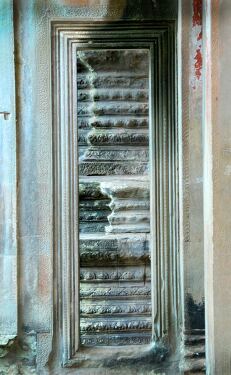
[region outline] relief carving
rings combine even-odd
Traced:
[[[80,279],[84,281],[85,280],[96,280],[100,281],[107,280],[126,280],[124,281],[133,280],[139,281],[146,280],[150,280],[151,276],[150,268],[145,266],[144,268],[140,267],[134,269],[133,267],[122,267],[116,270],[113,268],[109,268],[101,270],[99,269],[95,271],[92,271],[91,268],[87,268],[83,271],[80,272]]]
[[[122,117],[117,116],[113,117],[102,117],[104,116],[96,118],[92,117],[83,117],[78,119],[78,125],[79,129],[87,129],[96,128],[109,129],[117,128],[130,129],[137,128],[139,129],[148,128],[148,117],[138,117],[130,116],[127,118],[126,116]]]
[[[94,130],[90,132],[89,131],[87,138],[88,145],[89,144],[95,146],[97,145],[102,146],[109,146],[124,145],[128,146],[131,145],[135,145],[139,146],[148,145],[149,139],[148,134],[143,132],[141,133],[128,132],[128,130],[125,132],[112,131],[112,130],[109,132],[105,130]]]
[[[80,291],[80,297],[84,298],[95,297],[100,297],[104,296],[109,297],[109,296],[118,297],[142,296],[150,296],[151,294],[151,287],[146,287],[148,286],[142,287],[143,286],[137,287],[132,286],[124,287],[92,287],[91,285],[86,287],[86,283],[84,286],[81,286]]]
[[[54,121],[54,253],[57,270],[56,286],[59,324],[62,350],[60,360],[64,367],[102,367],[101,354],[106,350],[97,346],[116,346],[108,349],[103,365],[110,367],[115,358],[112,352],[121,354],[121,363],[131,364],[139,358],[145,361],[151,355],[153,363],[161,362],[168,352],[166,345],[161,343],[161,339],[167,337],[176,327],[178,319],[176,310],[179,305],[178,274],[178,224],[177,159],[177,135],[175,123],[174,62],[174,23],[135,22],[130,23],[78,22],[62,25],[53,21],[52,26],[54,47],[53,51],[54,105],[53,115]],[[111,322],[138,322],[143,319],[151,322],[145,329],[121,330],[119,326],[107,331],[81,331],[80,323],[88,324],[104,322],[109,328]],[[150,206],[152,215],[149,224]]]
[[[109,305],[88,305],[85,303],[80,306],[80,311],[82,315],[82,316],[87,315],[97,315],[102,314],[106,315],[117,314],[144,314],[151,313],[151,306],[152,305],[143,303],[144,304],[130,304],[124,303],[116,305],[113,302]]]
[[[144,319],[140,320],[131,320],[127,321],[123,319],[115,320],[99,320],[81,319],[80,322],[80,328],[82,332],[93,332],[114,331],[135,331],[140,330],[144,331],[146,330],[150,330],[152,326],[151,320]]]
[[[120,88],[122,89],[126,88],[133,89],[146,89],[148,85],[148,80],[146,75],[135,75],[135,74],[131,77],[129,77],[129,74],[125,76],[115,76],[108,74],[103,73],[99,76],[90,74],[83,75],[79,74],[77,81],[78,89],[88,89],[95,88],[93,89],[101,88],[116,89]]]
[[[109,345],[107,346],[114,345],[140,345],[149,344],[151,339],[151,335],[142,333],[143,334],[139,334],[139,336],[131,334],[129,335],[121,334],[113,335],[112,332],[109,336],[108,334],[102,335],[81,335],[81,344],[85,346],[104,346]]]
[[[152,326],[150,252],[149,245],[150,219],[149,152],[148,53],[144,50],[94,50],[77,52],[77,94],[78,106],[77,110],[79,157],[79,216],[80,292],[80,341],[82,346],[119,345],[137,345],[150,343]]]

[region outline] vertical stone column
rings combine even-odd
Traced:
[[[0,4],[0,47],[1,51],[0,58],[0,69],[1,73],[0,94],[1,99],[0,108],[0,273],[1,277],[0,298],[0,345],[6,345],[13,337],[17,335],[17,260],[16,221],[16,131],[15,108],[15,83],[14,60],[14,42],[13,19],[13,2],[9,0],[3,0]],[[2,358],[5,352],[1,353]]]
[[[204,313],[204,280],[203,227],[203,167],[202,132],[202,48],[202,0],[196,0],[186,1],[182,0],[179,4],[178,29],[178,70],[179,84],[178,91],[179,99],[178,103],[179,125],[179,155],[180,167],[179,172],[180,214],[180,233],[181,265],[182,277],[181,281],[183,317],[183,352],[181,367],[185,373],[196,370],[200,371],[204,369],[205,358]]]
[[[231,217],[230,213],[231,199],[231,135],[230,112],[231,84],[231,51],[229,47],[231,43],[231,4],[229,0],[217,1],[206,0],[204,5],[205,35],[205,44],[204,57],[205,61],[204,104],[204,119],[203,123],[204,133],[204,195],[205,269],[206,321],[207,355],[207,374],[231,374],[231,266]]]

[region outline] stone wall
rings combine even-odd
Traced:
[[[53,327],[57,312],[53,310],[54,299],[53,282],[54,278],[53,267],[53,209],[52,108],[50,71],[51,46],[50,21],[63,18],[87,20],[111,20],[128,19],[177,20],[177,5],[175,1],[139,1],[122,1],[58,0],[42,1],[20,0],[15,3],[14,13],[17,110],[18,200],[18,258],[15,267],[18,272],[18,315],[13,320],[18,320],[17,338],[11,348],[7,348],[1,363],[6,373],[33,372],[36,364],[38,373],[54,373],[75,372],[75,370],[59,370],[58,349],[51,343],[56,341]],[[136,89],[137,81],[121,81],[124,90],[109,90],[105,93],[104,88],[93,90],[88,91],[79,87],[80,111],[84,110],[91,122],[91,131],[80,130],[80,144],[80,179],[84,192],[86,179],[100,187],[100,199],[94,200],[94,210],[92,210],[92,200],[87,195],[80,201],[82,230],[80,241],[90,232],[96,247],[99,241],[103,241],[98,232],[99,228],[109,231],[108,238],[121,237],[120,246],[116,245],[116,279],[118,285],[128,283],[131,293],[131,275],[135,275],[136,284],[145,285],[145,311],[141,311],[148,318],[150,307],[148,285],[149,281],[148,235],[148,172],[147,125],[145,119],[147,112],[146,83],[138,94]],[[179,105],[179,143],[180,175],[181,249],[182,261],[182,308],[184,307],[186,342],[192,343],[192,329],[201,329],[203,310],[203,258],[202,201],[201,112],[200,37],[200,23],[194,2],[185,2],[182,11],[183,29],[179,28],[182,44],[182,75],[183,79],[182,93],[182,100]],[[81,282],[87,292],[91,291],[92,275],[96,284],[105,277],[112,278],[115,266],[113,257],[106,266],[101,263],[105,257],[105,251],[101,254],[95,250],[95,258],[89,257],[86,249],[82,247]],[[133,194],[133,199],[120,199],[117,176],[123,176],[123,193],[126,188]],[[91,112],[92,106],[85,106],[85,102],[94,104],[97,115],[104,117],[102,122],[92,120]],[[131,227],[135,228],[135,236],[123,231],[125,209],[126,213],[126,229],[129,219]],[[137,253],[128,253],[130,236],[137,245]],[[127,317],[133,308],[133,304],[127,303],[121,306]],[[117,191],[106,180],[107,174],[117,180]],[[125,121],[124,111],[132,111],[133,122]],[[103,104],[119,98],[123,102],[122,106]],[[91,302],[85,305],[88,313],[95,304]],[[96,261],[100,263],[102,270],[93,270]],[[188,350],[187,358],[195,357],[195,351]],[[109,71],[110,81],[104,81],[105,88],[114,78]],[[92,166],[97,164],[97,177],[92,172]],[[101,145],[107,143],[107,152],[102,152]],[[115,129],[120,132],[120,137],[115,136]],[[141,62],[137,69],[145,69]],[[115,150],[112,146],[115,142],[119,145]],[[133,88],[128,93],[126,84]],[[96,221],[93,211],[101,220]],[[126,67],[121,56],[121,66]],[[142,201],[138,196],[142,189]],[[134,308],[140,311],[138,302]],[[122,250],[126,242],[126,252]],[[98,190],[95,186],[90,192]],[[114,117],[108,122],[108,116]],[[98,85],[95,77],[94,85]],[[94,232],[96,224],[98,229]]]

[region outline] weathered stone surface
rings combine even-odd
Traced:
[[[4,0],[0,2],[0,47],[1,51],[0,64],[1,77],[0,92],[0,174],[0,273],[1,277],[0,298],[0,335],[5,336],[16,336],[18,331],[18,289],[17,285],[18,261],[18,254],[17,250],[18,244],[18,216],[17,212],[18,204],[18,173],[17,150],[17,129],[16,116],[15,93],[16,88],[15,79],[15,58],[14,53],[15,49],[14,32],[14,9],[13,2]]]
[[[77,81],[78,89],[84,89],[89,88],[87,89],[106,88],[124,88],[145,89],[148,85],[148,77],[144,74],[137,75],[133,74],[119,75],[113,75],[104,73],[100,75],[94,74],[79,75]]]
[[[86,146],[88,142],[88,132],[85,130],[79,130],[78,135],[78,142],[80,146]]]
[[[79,213],[79,220],[83,222],[107,222],[107,218],[108,216],[107,211],[102,211],[98,210],[96,211],[90,210],[91,211],[84,210],[80,210]]]
[[[182,358],[180,367],[183,374],[205,373],[205,331],[198,329],[193,329],[188,332],[186,331],[183,337],[182,344],[182,352],[183,356]]]
[[[161,18],[163,11],[166,19],[173,19],[173,10],[175,1],[168,0],[167,5],[160,1],[137,2],[134,7],[134,1],[130,0],[125,2],[117,1],[86,1],[62,0],[42,1],[32,0],[28,2],[18,0],[14,4],[15,8],[16,44],[16,63],[18,67],[18,74],[19,87],[17,87],[20,100],[18,121],[20,130],[18,136],[20,148],[19,156],[19,179],[23,180],[25,186],[29,186],[35,175],[50,183],[52,179],[53,168],[52,163],[52,136],[51,115],[52,109],[50,81],[47,68],[51,53],[50,37],[51,33],[50,26],[52,20],[68,20],[72,19],[93,20],[97,19],[118,20],[122,17],[129,19]],[[26,215],[29,220],[33,211],[42,221],[44,217],[52,218],[53,200],[52,188],[47,194],[43,194],[46,204],[35,209],[29,205]],[[53,254],[52,236],[53,224],[51,219],[46,227],[48,236],[42,232],[43,238],[51,238],[48,248],[51,260],[57,254]],[[20,212],[29,195],[28,190],[20,188],[19,193],[19,223],[23,221]],[[65,372],[82,373],[84,369],[65,369],[60,366],[61,353],[57,352],[58,368],[53,372],[57,375]],[[27,283],[27,269],[33,274],[33,270],[38,268],[36,264],[34,269],[28,261],[28,266],[20,268],[20,273]],[[142,372],[140,368],[131,370],[121,369],[112,370],[113,374],[134,374],[134,372]],[[86,375],[108,373],[109,369],[85,369]],[[49,291],[52,281],[45,279],[45,286],[50,295],[51,303],[53,293]],[[15,372],[10,367],[7,371],[11,375],[24,373],[21,366]],[[40,310],[36,305],[37,312],[32,327],[36,326],[36,320],[41,320]],[[43,301],[43,304],[52,316],[52,305]],[[49,357],[51,366],[53,363],[53,357],[56,353],[55,346]],[[25,310],[30,309],[33,304],[33,299],[25,304]],[[52,321],[44,320],[44,325],[53,328]],[[26,250],[21,245],[22,252],[30,254],[31,250],[29,245]],[[39,369],[34,373],[45,374],[46,369]],[[144,335],[137,337],[135,344],[139,344]],[[20,319],[24,320],[24,312],[19,312]],[[36,251],[40,253],[41,246],[37,244]],[[26,315],[25,323],[30,321]],[[40,191],[40,185],[34,188]],[[110,344],[111,336],[107,335]],[[125,343],[121,339],[121,346]],[[9,87],[9,79],[6,83]],[[8,125],[6,129],[12,129]],[[24,259],[30,259],[26,255]],[[52,272],[48,270],[52,278]],[[37,361],[41,363],[38,356]],[[1,86],[4,92],[4,85]],[[56,335],[54,331],[54,341]],[[131,340],[126,342],[130,344]],[[4,51],[8,51],[7,47]]]
[[[142,345],[149,344],[151,340],[151,334],[143,333],[138,335],[130,334],[119,334],[115,335],[113,334],[87,335],[85,334],[81,335],[81,344],[87,346],[98,346],[103,345],[101,346],[120,345]]]
[[[105,197],[105,196],[102,192],[100,187],[100,183],[98,182],[91,181],[89,182],[80,182],[79,185],[79,197],[80,201],[83,199],[104,199]],[[108,197],[107,198],[108,200]]]
[[[148,94],[147,90],[142,89],[138,90],[123,89],[121,90],[116,89],[108,91],[109,90],[102,89],[98,89],[93,91],[91,90],[78,90],[78,101],[90,102],[103,101],[124,101],[122,100],[131,101],[148,101]]]
[[[103,234],[99,235],[88,233],[88,235],[83,233],[80,237],[79,245],[80,243],[80,249],[83,251],[87,250],[91,252],[95,250],[109,250],[107,249],[113,250],[128,251],[136,253],[142,250],[148,252],[149,250],[149,236],[146,234],[126,234],[118,236],[112,235],[105,235]]]
[[[77,98],[78,102],[77,119],[79,134],[79,213],[80,294],[80,342],[82,346],[121,345],[137,345],[150,343],[152,326],[150,257],[149,244],[150,221],[149,150],[148,113],[149,113],[147,52],[118,50],[78,51],[77,60],[78,79],[77,86]]]
[[[149,251],[143,249],[139,249],[135,251],[125,249],[113,250],[105,249],[107,250],[94,250],[96,251],[90,250],[91,251],[85,250],[80,249],[80,262],[81,266],[90,264],[97,265],[102,265],[109,266],[113,264],[121,264],[125,265],[130,264],[130,265],[141,264],[146,264],[150,262],[150,258]],[[116,227],[110,227],[110,232],[115,231],[116,233],[120,230]],[[87,233],[87,228],[84,232]],[[128,230],[125,228],[126,232]]]
[[[105,265],[109,266],[112,264],[121,264],[125,265],[128,264],[132,265],[141,264],[149,264],[150,260],[149,245],[149,241],[142,232],[139,237],[136,232],[133,234],[123,234],[118,237],[118,235],[99,235],[99,232],[91,235],[95,238],[89,239],[89,235],[86,231],[80,235],[80,260],[81,266],[92,264],[100,266],[101,265]],[[146,279],[150,273],[146,268],[145,275]],[[115,274],[118,274],[118,269],[115,269]]]
[[[87,286],[82,284],[80,290],[80,297],[83,298],[96,298],[107,297],[107,298],[111,297],[115,297],[119,298],[124,297],[136,297],[138,296],[147,297],[151,295],[151,287],[149,286],[129,286],[125,287],[121,286],[109,286],[103,287]]]
[[[111,225],[115,224],[117,225],[122,224],[126,224],[130,225],[133,224],[138,226],[139,224],[148,223],[149,225],[150,219],[150,215],[149,211],[145,211],[141,212],[137,211],[131,211],[129,212],[123,211],[118,213],[113,212],[112,214],[108,216],[108,220]]]
[[[91,222],[80,222],[79,227],[79,232],[82,233],[86,233],[93,232],[91,233],[105,232],[105,227],[107,223],[106,221],[104,222],[99,222],[97,221],[93,223]]]
[[[92,163],[87,162],[83,162],[79,164],[79,174],[82,176],[94,176],[117,175],[146,175],[148,172],[148,163],[139,162],[133,163],[135,162],[90,162]]]
[[[135,332],[140,330],[143,331],[148,331],[152,328],[151,319],[149,318],[135,318],[133,319],[131,318],[128,320],[124,318],[120,318],[120,320],[109,319],[102,320],[102,318],[98,319],[89,319],[91,318],[86,319],[82,318],[81,320],[80,318],[80,330],[83,332],[103,332],[118,331],[122,331]]]
[[[91,199],[93,200],[81,200],[79,203],[80,213],[81,211],[90,210],[109,210],[110,201],[109,199],[95,200]]]
[[[184,354],[185,358],[205,358],[205,343],[201,343],[203,344],[196,344],[191,346],[185,347],[185,351]]]
[[[109,49],[103,51],[99,50],[79,51],[77,53],[77,64],[78,72],[87,72],[92,71],[93,73],[98,72],[109,72],[109,71],[113,74],[119,67],[121,73],[122,71],[126,72],[130,71],[138,73],[142,72],[148,74],[148,66],[147,61],[148,55],[148,51],[140,50],[133,50],[125,49],[123,50]]]
[[[124,314],[128,315],[137,314],[142,315],[151,313],[151,304],[147,302],[146,301],[141,303],[133,302],[125,302],[118,300],[120,301],[111,301],[107,303],[103,304],[96,303],[94,302],[90,304],[85,301],[82,301],[80,305],[80,312],[81,316],[94,315],[103,315]]]
[[[150,226],[148,225],[144,225],[140,224],[136,226],[134,225],[128,224],[122,225],[122,224],[120,225],[114,225],[106,226],[105,229],[106,233],[149,233],[150,231]]]
[[[112,199],[110,203],[110,209],[115,212],[120,211],[140,210],[142,213],[142,210],[147,210],[150,208],[150,204],[149,200],[143,199],[144,200],[140,199]]]
[[[118,240],[116,237],[112,237],[108,238],[103,234],[100,236],[96,235],[92,235],[92,233],[89,235],[80,235],[80,239],[79,244],[81,252],[82,251],[87,251],[91,252],[97,250],[106,250],[110,249],[113,250],[117,250],[119,249],[119,245]]]
[[[184,364],[181,369],[181,372],[186,375],[197,374],[204,374],[206,371],[206,365],[205,360],[204,358],[200,358],[196,360],[194,359],[186,359]]]
[[[100,267],[96,270],[94,270],[90,267],[86,268],[82,268],[80,272],[80,280],[88,282],[90,281],[103,282],[103,281],[107,282],[110,280],[114,280],[114,281],[118,280],[127,282],[128,281],[150,281],[151,275],[150,267],[143,267],[140,266],[136,267],[120,267],[116,269],[114,267],[100,268]]]
[[[105,228],[106,232],[120,233],[129,232],[137,233],[141,232],[142,233],[146,233],[150,232],[150,215],[149,211],[136,211],[132,210],[127,212],[125,211],[113,212],[108,216],[108,220],[110,225]]]
[[[81,152],[80,162],[93,161],[111,161],[115,162],[120,161],[133,161],[133,166],[139,159],[139,162],[148,162],[149,157],[149,153],[147,149],[140,149],[136,148],[135,150],[133,149],[110,149],[100,148],[102,149],[95,148],[91,147],[93,148],[82,148],[82,154]]]
[[[148,117],[123,116],[122,117],[118,116],[97,116],[97,118],[93,117],[78,117],[78,128],[81,129],[100,128],[104,128],[108,129],[113,128],[120,128],[127,129],[132,128],[130,129],[137,128],[148,128]]]
[[[148,145],[149,141],[149,136],[147,132],[143,131],[137,132],[139,131],[134,131],[130,129],[126,131],[122,130],[114,130],[109,131],[105,130],[101,129],[103,130],[94,130],[88,133],[87,137],[87,141],[89,145],[96,146],[107,146],[126,145],[128,146],[133,145],[140,146],[144,145]]]
[[[125,179],[121,180],[118,180],[118,182],[112,181],[103,181],[101,184],[101,189],[103,193],[106,196],[113,198],[133,199],[137,199],[139,198],[148,200],[150,195],[149,185],[148,181],[135,179],[130,180],[126,180]]]
[[[122,102],[105,103],[99,102],[93,102],[95,103],[90,103],[82,104],[78,106],[78,116],[92,116],[119,115],[147,115],[148,113],[148,104],[144,103],[138,103],[128,102],[130,103]]]

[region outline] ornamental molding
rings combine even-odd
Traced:
[[[133,292],[145,296],[151,294],[151,302],[152,318],[147,327],[152,327],[152,339],[154,344],[165,338],[165,342],[172,342],[174,333],[177,329],[179,298],[178,220],[177,163],[177,136],[175,110],[175,49],[174,22],[102,22],[64,21],[59,20],[51,22],[52,50],[52,85],[53,109],[54,221],[54,313],[57,317],[56,335],[57,339],[57,346],[60,350],[62,366],[70,367],[82,363],[100,350],[92,347],[86,354],[80,344],[80,294],[85,292],[80,290],[81,239],[79,242],[78,196],[85,193],[79,185],[78,167],[77,100],[77,90],[76,53],[84,49],[103,48],[144,48],[150,50],[150,73],[149,110],[151,122],[150,134],[151,172],[151,236],[150,240],[151,252],[151,279],[145,287],[141,288],[134,287]],[[139,144],[146,144],[148,140],[146,134],[147,123],[145,118],[147,107],[143,106],[140,120],[144,127],[143,133],[138,136],[132,131],[137,125],[136,120],[127,123],[131,140]],[[94,153],[94,145],[105,140],[97,134],[97,122],[95,128],[87,137],[92,146],[88,158]],[[121,82],[138,89],[143,89],[143,79],[127,77],[121,77]],[[106,140],[109,144],[120,144],[127,141],[128,133],[119,136],[112,132]],[[95,286],[91,289],[92,295],[112,293],[109,289]],[[144,335],[138,354],[147,352],[146,344],[148,340]],[[137,110],[128,100],[125,109],[132,115]],[[122,286],[119,291],[114,290],[115,296],[119,293],[128,296],[131,290],[127,293],[126,287]],[[90,84],[88,80],[78,77],[83,88]],[[83,104],[86,97],[81,97],[82,111],[92,110]],[[101,257],[101,250],[93,243],[97,250],[94,256]],[[145,157],[143,153],[144,162],[135,168],[146,168]],[[90,125],[83,120],[82,127],[87,129]],[[122,341],[133,342],[129,337],[121,338]],[[93,110],[100,111],[104,110],[97,105]],[[88,262],[88,251],[82,252]],[[126,359],[126,350],[121,349],[121,353]],[[121,108],[115,103],[119,116]],[[110,366],[110,352],[106,362]],[[103,351],[99,357],[98,362],[102,360]],[[81,340],[95,340],[81,337]],[[82,168],[90,168],[87,163]],[[108,253],[102,251],[104,258]],[[95,83],[103,86],[104,82]],[[161,345],[161,350],[167,352]],[[104,80],[110,79],[105,75]]]

